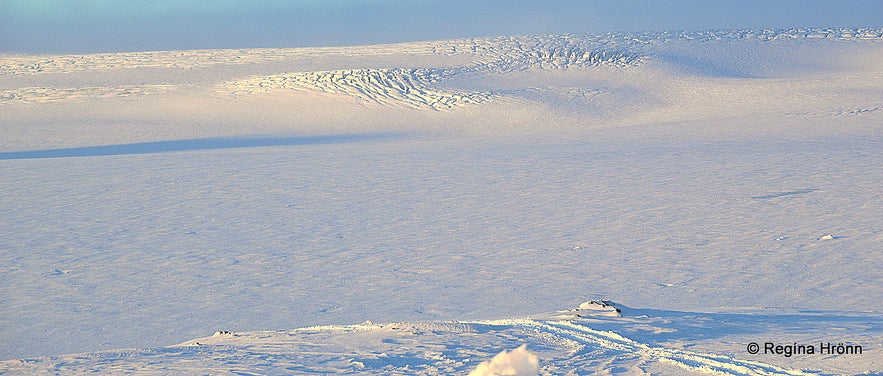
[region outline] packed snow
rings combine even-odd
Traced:
[[[0,274],[0,374],[152,373],[165,374],[467,374],[556,375],[604,373],[775,375],[883,373],[883,195],[883,29],[788,29],[494,37],[354,47],[139,52],[74,56],[0,56]]]

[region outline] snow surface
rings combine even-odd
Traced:
[[[488,361],[483,362],[476,367],[477,368],[468,374],[471,376],[488,376],[501,375],[524,376],[536,376],[539,371],[538,360],[535,354],[530,353],[525,344],[516,349],[509,351],[504,350]]]
[[[502,353],[525,347],[538,358],[539,374],[633,373],[830,374],[883,372],[883,231],[883,64],[883,29],[793,29],[506,37],[356,47],[143,52],[76,56],[0,56],[0,323],[0,373],[226,373],[465,374]],[[780,355],[747,353],[748,342],[829,343],[861,344],[861,355]],[[612,299],[621,312],[582,301]]]

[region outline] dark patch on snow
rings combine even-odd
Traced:
[[[815,188],[810,188],[806,189],[803,189],[790,191],[780,192],[765,195],[757,196],[753,196],[750,198],[757,199],[772,199],[785,196],[793,195],[797,195],[809,193],[820,190]]]
[[[8,152],[0,152],[0,160],[36,159],[53,158],[106,156],[119,155],[135,155],[189,151],[246,148],[275,147],[346,143],[394,138],[394,134],[370,134],[287,137],[271,137],[257,138],[253,137],[229,138],[209,138],[135,143],[129,144],[93,146],[43,150]]]

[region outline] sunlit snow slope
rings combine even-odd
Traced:
[[[883,196],[883,29],[792,29],[551,36],[516,36],[355,47],[141,52],[74,56],[0,56],[0,347],[0,373],[226,373],[465,374],[498,353],[525,345],[538,358],[540,374],[634,373],[811,374],[873,373],[882,371]],[[862,346],[863,354],[837,355],[748,353],[749,342],[787,344],[845,343]],[[556,312],[590,299],[613,299],[622,307],[621,316]]]

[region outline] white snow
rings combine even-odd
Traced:
[[[477,368],[468,374],[471,376],[492,376],[499,375],[522,376],[537,376],[539,368],[537,356],[527,351],[527,345],[523,345],[511,351],[504,350],[488,361],[483,362],[476,367]]]
[[[882,372],[883,200],[883,65],[883,31],[876,29],[791,29],[548,36],[516,36],[355,47],[144,52],[77,56],[0,56],[0,354],[0,373],[221,373],[466,374],[499,355],[542,375],[599,373],[846,374]],[[781,355],[746,352],[749,342],[858,344],[864,349],[860,355]]]

